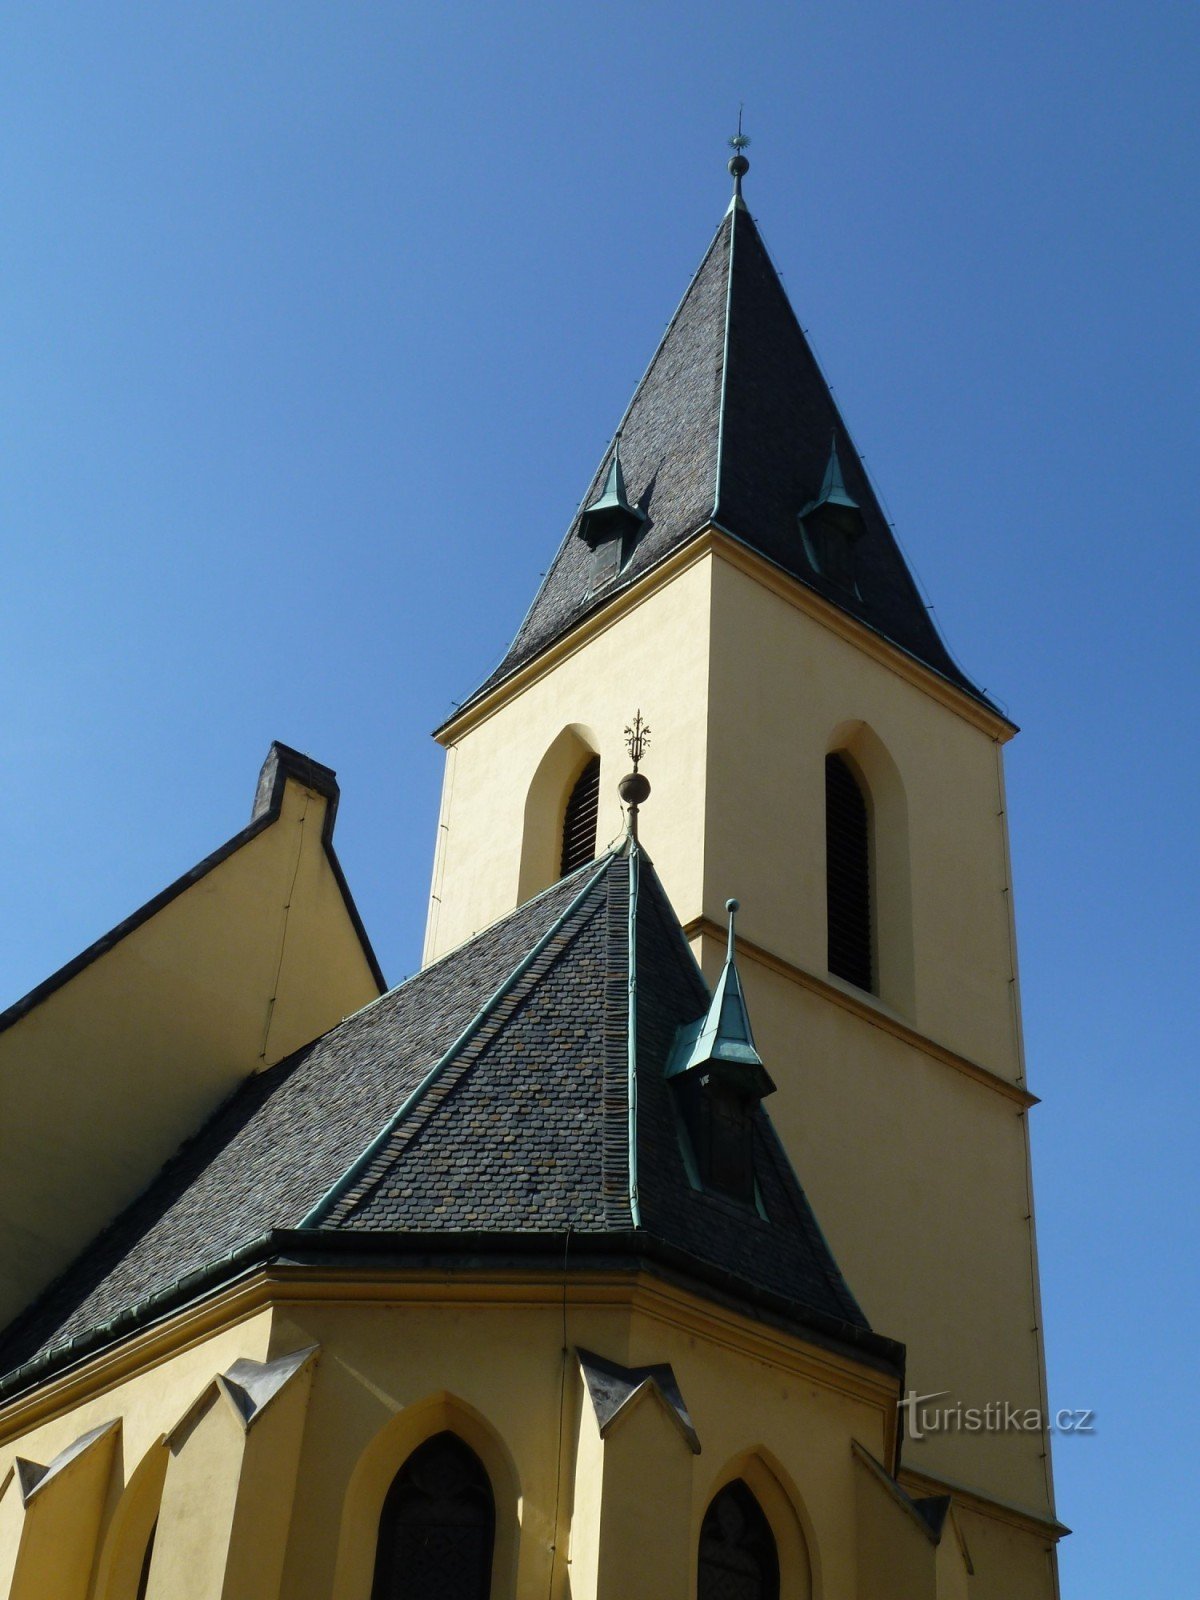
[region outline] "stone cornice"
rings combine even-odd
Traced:
[[[641,1270],[572,1270],[565,1287],[559,1273],[531,1276],[518,1269],[457,1268],[451,1277],[442,1269],[375,1265],[359,1259],[351,1264],[320,1266],[273,1261],[251,1271],[225,1289],[180,1310],[0,1407],[0,1448],[50,1420],[60,1417],[258,1314],[285,1305],[293,1310],[306,1304],[381,1305],[490,1309],[549,1307],[558,1312],[624,1308],[819,1385],[879,1411],[889,1455],[898,1447],[898,1378],[844,1354],[709,1301],[681,1286]]]

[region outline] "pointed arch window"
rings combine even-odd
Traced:
[[[426,1441],[411,1455],[394,1480],[384,1502],[380,1520],[372,1600],[489,1600],[495,1529],[495,1503],[488,1475],[473,1451],[452,1432],[443,1432]]]
[[[833,754],[826,757],[826,865],[828,954],[828,971],[864,990],[873,991],[870,818],[866,795],[851,767],[841,755]]]
[[[709,1505],[700,1531],[697,1600],[780,1600],[779,1563],[776,1542],[766,1517],[746,1483],[739,1479],[725,1486]]]
[[[593,756],[578,777],[567,800],[563,819],[560,873],[563,877],[593,860],[596,854],[600,769],[600,756]]]

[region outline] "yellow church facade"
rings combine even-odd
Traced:
[[[0,1068],[12,1154],[0,1183],[5,1332],[0,1340],[0,1600],[373,1600],[675,1597],[679,1600],[996,1600],[1057,1594],[1053,1501],[1029,1151],[1001,748],[1016,730],[944,653],[747,210],[736,155],[734,197],[504,662],[438,733],[447,758],[422,972],[388,991],[332,849],[338,786],[329,768],[274,745],[244,832],[0,1020]],[[85,1108],[53,1160],[55,1129],[67,1105]]]

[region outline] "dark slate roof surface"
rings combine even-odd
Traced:
[[[376,1133],[533,945],[557,919],[593,869],[582,869],[282,1062],[246,1080],[151,1184],[0,1339],[0,1371],[32,1357],[39,1348],[75,1337],[270,1229],[295,1225]]]
[[[281,1064],[247,1081],[134,1203],[0,1340],[0,1371],[10,1371],[170,1289],[180,1277],[214,1263],[270,1231],[316,1226],[320,1237],[379,1239],[450,1235],[484,1241],[553,1234],[648,1238],[736,1283],[751,1305],[757,1293],[850,1336],[867,1332],[867,1323],[839,1273],[765,1112],[759,1112],[755,1161],[766,1217],[691,1186],[665,1068],[676,1029],[704,1012],[710,997],[649,860],[622,848],[571,876]],[[640,1222],[631,1203],[629,1150],[630,892],[635,875],[637,1138]]]
[[[593,591],[590,552],[573,521],[521,627],[499,666],[471,698],[479,697],[713,521],[977,699],[988,703],[952,660],[938,635],[753,220],[744,206],[733,206],[723,220],[620,424],[620,454],[629,496],[648,515],[638,543],[623,571]],[[848,492],[861,508],[865,529],[854,550],[860,599],[821,576],[807,560],[797,515],[818,493],[835,440]],[[611,449],[600,462],[582,506],[595,499],[611,458]]]

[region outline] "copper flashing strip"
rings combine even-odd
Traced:
[[[738,936],[737,946],[748,958],[828,1000],[913,1047],[1012,1100],[1024,1110],[1040,1103],[1038,1095],[940,1044],[879,1007],[766,949]],[[727,933],[714,920],[702,915],[684,923],[684,934],[690,939],[698,935],[724,941]]]
[[[721,377],[721,385],[718,409],[714,494],[711,521],[716,522],[720,514],[721,486],[724,450],[725,421],[727,400],[729,359],[737,212],[745,209],[744,204],[739,207],[732,201],[727,214],[729,221],[729,237]],[[733,201],[740,200],[740,183]]]
[[[626,1028],[628,1056],[628,1182],[631,1219],[635,1229],[641,1227],[637,1150],[638,1132],[637,1029],[637,908],[640,872],[640,850],[632,834],[630,841],[628,885],[628,991]]]

